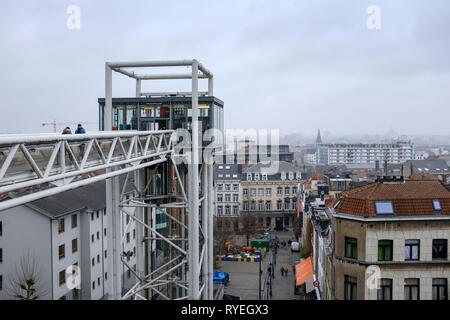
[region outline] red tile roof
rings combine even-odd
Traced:
[[[343,213],[367,217],[372,217],[376,216],[375,205],[375,201],[379,201],[388,200],[392,201],[394,211],[397,216],[428,215],[450,215],[450,192],[440,181],[416,181],[410,180],[403,183],[386,183],[378,182],[340,193],[341,200],[336,208],[336,213]],[[432,199],[439,199],[442,207],[442,212],[434,211]]]

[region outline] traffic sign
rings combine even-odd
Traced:
[[[320,283],[318,280],[314,280],[316,281],[313,281],[313,286],[315,287],[319,287]]]

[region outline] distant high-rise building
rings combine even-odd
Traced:
[[[317,164],[328,165],[343,164],[347,165],[360,164],[364,164],[375,167],[376,162],[377,160],[380,164],[389,163],[402,163],[414,159],[414,146],[411,142],[400,141],[389,143],[363,144],[330,143],[328,144],[321,143],[317,145]]]

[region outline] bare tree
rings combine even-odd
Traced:
[[[28,254],[21,256],[18,264],[16,264],[14,271],[8,275],[8,282],[5,288],[5,290],[9,296],[19,300],[35,300],[40,298],[46,294],[46,291],[43,287],[41,276],[41,271],[36,260],[35,256],[32,255]]]

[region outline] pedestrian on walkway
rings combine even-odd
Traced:
[[[62,134],[72,134],[71,129],[70,131],[70,127],[66,127],[63,131]]]
[[[284,274],[284,269],[282,266],[280,270],[281,272],[281,276],[285,275]]]
[[[288,268],[283,269],[285,270],[285,275],[287,278],[288,274]]]
[[[75,134],[86,134],[86,130],[82,127],[82,124],[78,124],[76,131],[75,129]],[[82,143],[79,147],[79,157],[80,161],[81,161],[84,155],[85,146],[86,145]]]

